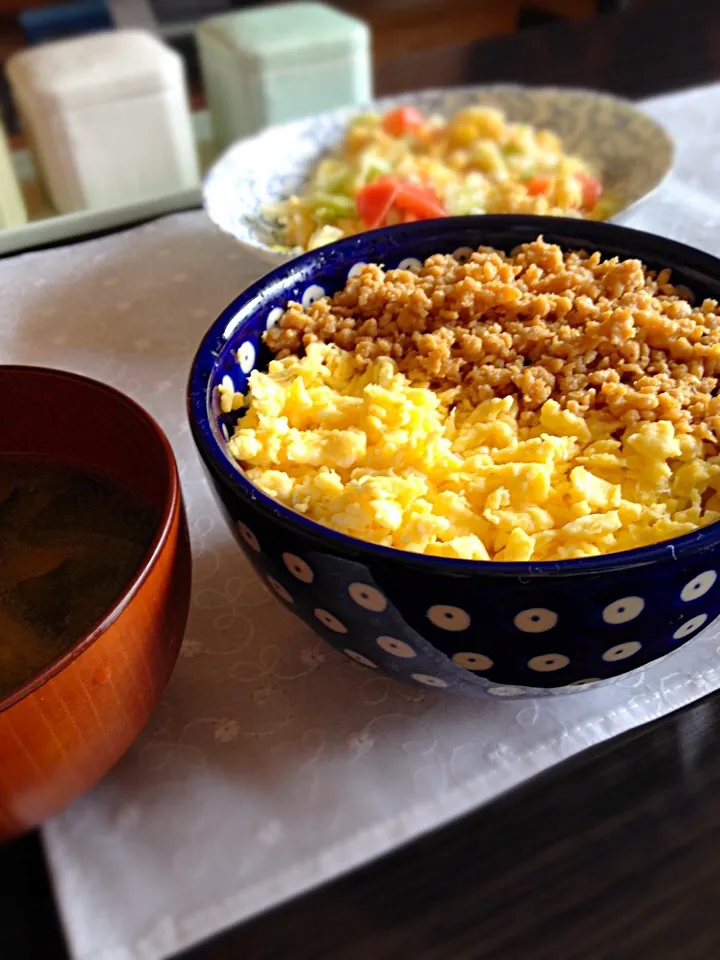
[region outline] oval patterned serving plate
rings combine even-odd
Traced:
[[[629,209],[656,189],[672,168],[674,151],[673,139],[659,124],[628,101],[585,90],[497,85],[419,91],[373,101],[372,109],[382,113],[399,105],[414,105],[427,114],[450,115],[466,106],[479,104],[501,108],[510,120],[552,130],[560,136],[567,151],[580,157],[600,172],[606,189],[618,197],[622,205],[612,220],[623,221]],[[230,147],[208,172],[203,191],[205,209],[212,221],[249,250],[269,263],[280,264],[292,256],[272,248],[279,243],[276,223],[262,213],[264,208],[298,192],[318,159],[340,139],[350,117],[368,107],[353,107],[333,111],[267,129]]]

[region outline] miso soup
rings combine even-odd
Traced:
[[[158,522],[157,512],[118,483],[104,475],[56,461],[0,455],[0,699],[39,673],[46,665],[86,633],[106,613],[131,580],[151,544]]]

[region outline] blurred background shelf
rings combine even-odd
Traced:
[[[609,12],[652,6],[658,0],[456,0],[452,3],[442,0],[329,0],[333,5],[366,21],[373,32],[373,57],[376,68],[376,93],[381,94],[391,92],[384,80],[384,64],[400,55],[450,49],[460,36],[470,42],[478,42],[511,35],[520,30],[559,20],[578,20]],[[199,20],[219,13],[273,4],[282,0],[98,0],[105,6],[110,20],[118,27],[139,27],[151,30],[177,48],[186,57],[194,107],[202,106],[193,31]],[[29,43],[19,19],[23,12],[59,9],[68,6],[68,0],[50,3],[46,0],[0,0],[0,62]],[[14,116],[0,85],[0,95],[11,133],[15,128]]]

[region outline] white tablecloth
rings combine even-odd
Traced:
[[[260,270],[198,212],[180,215],[100,240],[0,261],[0,362],[25,362],[64,367],[98,377],[133,395],[156,416],[169,435],[179,461],[192,531],[195,573],[191,619],[178,666],[162,704],[138,743],[95,790],[45,827],[45,843],[72,953],[77,960],[157,960],[369,859],[492,798],[513,785],[585,747],[669,712],[720,686],[719,635],[714,628],[666,661],[609,687],[564,698],[516,703],[467,701],[406,687],[368,672],[334,653],[267,595],[235,546],[207,488],[185,421],[184,390],[193,349],[210,321]],[[646,106],[679,140],[679,160],[675,176],[636,216],[633,224],[720,253],[720,85],[652,100]]]

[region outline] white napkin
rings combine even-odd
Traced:
[[[583,748],[671,711],[720,686],[719,631],[714,628],[662,663],[603,688],[566,697],[515,703],[469,701],[406,687],[357,667],[324,645],[263,591],[229,534],[207,488],[185,421],[184,392],[188,367],[197,342],[211,320],[262,268],[247,259],[198,212],[180,215],[96,241],[0,261],[0,362],[24,362],[64,367],[101,378],[134,396],[160,421],[171,439],[180,465],[193,539],[195,574],[191,619],[179,663],[164,701],[136,745],[99,787],[45,827],[45,842],[71,950],[76,960],[159,960],[447,821]],[[720,252],[720,85],[652,100],[646,107],[676,135],[680,147],[677,174],[634,218],[637,226]]]

